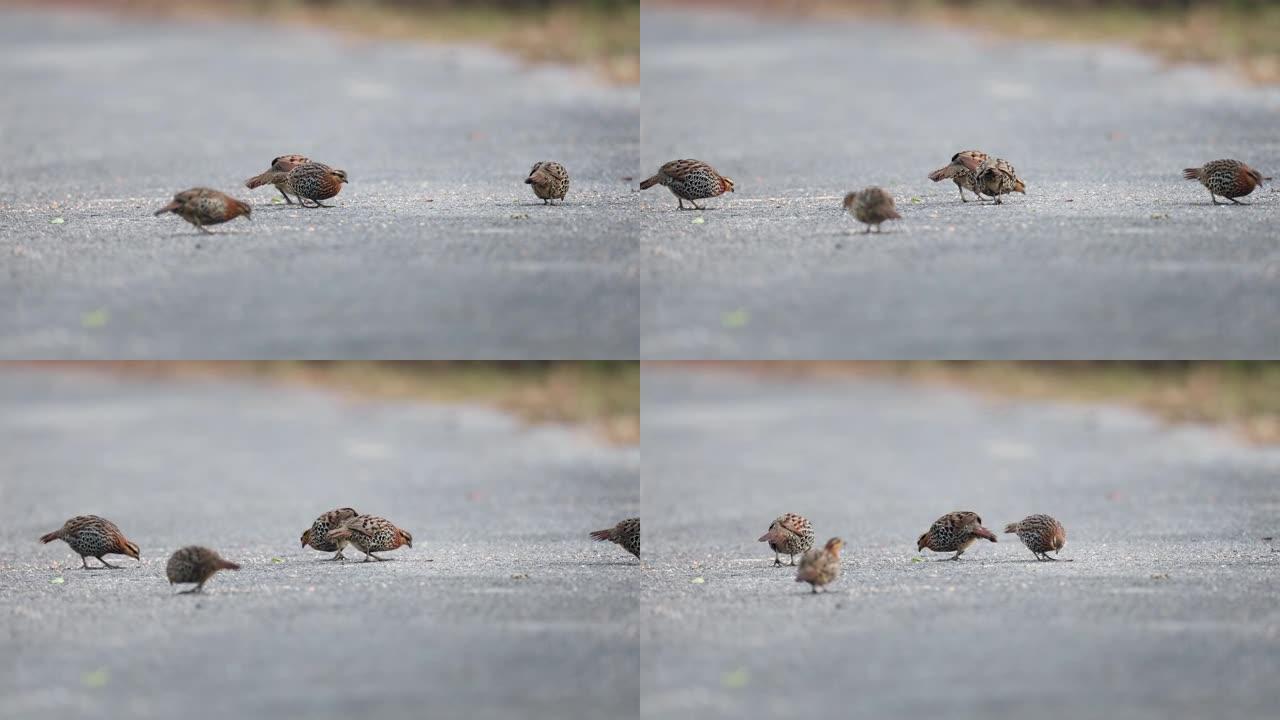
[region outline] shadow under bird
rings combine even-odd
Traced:
[[[284,193],[291,193],[298,197],[299,204],[303,207],[333,207],[319,202],[336,196],[348,181],[346,172],[318,162],[311,161],[295,165],[286,171],[272,170],[254,178],[260,185],[269,183],[274,185]],[[314,204],[307,205],[307,200]]]
[[[524,182],[530,185],[538,198],[543,199],[544,204],[553,204],[552,200],[558,199],[563,202],[569,188],[570,179],[566,168],[558,162],[542,161],[534,164],[528,176]]]
[[[114,554],[126,555],[140,562],[140,551],[138,546],[127,539],[113,522],[95,515],[75,516],[66,521],[62,527],[41,537],[40,542],[46,544],[59,539],[65,541],[72,550],[81,556],[83,569],[92,569],[87,564],[87,557],[94,557],[107,568],[117,569],[121,567],[106,562],[102,556]]]
[[[795,556],[800,555],[812,548],[814,541],[814,532],[810,522],[803,516],[793,513],[785,513],[772,522],[767,532],[758,539],[759,542],[766,542],[775,553],[775,567],[782,566],[779,554],[788,554],[790,558],[790,565],[795,566]]]
[[[692,159],[672,160],[663,165],[656,174],[643,181],[639,186],[642,191],[657,185],[665,185],[678,199],[678,209],[685,210],[684,201],[688,200],[695,210],[703,210],[694,200],[716,197],[728,192],[734,192],[734,182],[729,178],[721,175],[707,163]]]
[[[387,560],[373,554],[377,552],[386,552],[405,546],[412,548],[413,537],[408,531],[401,529],[385,518],[369,515],[358,515],[347,520],[338,527],[327,534],[327,539],[333,543],[348,542],[353,546],[365,553],[365,563],[371,559],[381,561]]]
[[[224,559],[216,551],[200,546],[187,546],[174,552],[166,566],[166,576],[171,585],[194,583],[195,587],[177,594],[202,593],[204,584],[214,575],[221,570],[240,570],[240,565]]]
[[[944,515],[934,522],[927,532],[918,538],[918,551],[922,551],[926,548],[936,552],[953,552],[957,554],[945,560],[958,560],[968,547],[979,538],[997,542],[997,537],[989,530],[982,525],[982,519],[973,511],[956,511]]]
[[[872,225],[876,227],[877,233],[881,232],[881,224],[887,220],[901,219],[900,215],[896,210],[892,196],[886,191],[878,187],[870,187],[859,191],[848,193],[843,200],[843,206],[846,212],[852,213],[858,221],[867,225],[864,234],[870,233]]]
[[[1211,198],[1214,205],[1224,204],[1218,202],[1217,197],[1221,196],[1238,205],[1249,205],[1235,199],[1247,196],[1265,180],[1271,180],[1270,176],[1265,178],[1260,173],[1241,161],[1230,159],[1221,159],[1208,162],[1200,168],[1184,168],[1183,177],[1187,180],[1198,180],[1211,194]]]
[[[1027,548],[1033,552],[1038,561],[1054,561],[1059,559],[1047,556],[1049,552],[1058,553],[1066,544],[1066,531],[1062,524],[1054,518],[1045,514],[1033,514],[1018,522],[1006,525],[1004,533],[1015,533]]]
[[[975,192],[993,197],[996,204],[1002,204],[1002,195],[1017,192],[1025,194],[1025,185],[1012,165],[1002,158],[988,157],[980,161],[975,157],[958,155],[961,163],[973,171]]]
[[[967,189],[975,193],[980,201],[983,197],[976,187],[976,177],[973,169],[965,161],[971,159],[975,168],[989,158],[983,151],[971,150],[964,150],[953,155],[949,164],[929,174],[929,179],[935,183],[945,179],[952,179],[958,188],[962,202],[968,201],[963,191]]]
[[[843,540],[837,536],[829,539],[823,548],[810,550],[803,555],[797,571],[796,582],[806,582],[810,584],[812,593],[816,594],[819,587],[823,587],[825,593],[825,586],[839,578],[841,572],[840,551],[844,544]]]
[[[343,525],[346,521],[359,515],[358,511],[348,507],[335,509],[327,512],[316,518],[311,527],[304,531],[301,537],[301,545],[304,549],[309,545],[318,551],[337,553],[329,560],[344,560],[343,550],[348,543],[346,539],[330,540],[328,536],[330,531]]]
[[[176,194],[170,203],[153,214],[157,216],[170,212],[178,215],[203,232],[212,234],[205,226],[220,224],[241,216],[251,220],[252,208],[247,204],[221,192],[207,188],[194,188]]]
[[[615,527],[591,532],[590,537],[597,541],[608,541],[619,545],[638,558],[640,558],[640,519],[636,517],[622,520]]]
[[[290,154],[277,157],[273,159],[271,166],[267,171],[247,180],[245,184],[247,188],[252,189],[271,183],[282,195],[288,204],[294,204],[287,192],[284,177],[279,173],[286,173],[299,165],[310,162],[308,157],[296,154]]]

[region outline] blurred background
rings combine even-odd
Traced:
[[[1217,61],[1231,63],[1252,79],[1265,82],[1280,82],[1280,4],[1272,0],[784,0],[646,0],[651,5],[702,5],[744,10],[811,15],[860,13],[911,20],[963,25],[994,34],[1039,38],[1131,43],[1173,61]]]
[[[531,61],[592,65],[611,80],[627,84],[639,81],[639,0],[43,0],[26,4],[124,12],[157,17],[239,16],[260,20],[306,24],[375,37],[486,43],[514,52]],[[0,0],[9,4],[24,4],[22,0]]]

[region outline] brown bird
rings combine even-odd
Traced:
[[[1033,514],[1018,522],[1006,525],[1004,532],[1017,534],[1027,548],[1031,550],[1038,560],[1050,561],[1058,559],[1047,556],[1049,552],[1059,553],[1066,541],[1066,532],[1061,523],[1051,516],[1043,514]]]
[[[852,213],[858,221],[867,225],[865,233],[870,233],[872,225],[876,227],[877,232],[881,231],[880,225],[885,221],[893,219],[902,219],[894,207],[894,200],[889,193],[878,187],[869,187],[857,192],[850,192],[844,197],[843,206],[846,211]]]
[[[693,205],[693,209],[703,210],[694,200],[716,197],[726,192],[734,192],[734,184],[732,180],[719,174],[714,168],[702,161],[689,159],[671,161],[663,165],[655,175],[640,183],[640,189],[645,190],[659,184],[667,187],[678,199],[678,206],[680,210],[686,209],[683,204],[686,199]]]
[[[825,586],[839,578],[841,569],[839,553],[845,542],[839,537],[835,537],[828,540],[823,549],[811,549],[803,555],[797,571],[796,582],[808,582],[811,586],[812,592],[816,594],[818,587]]]
[[[156,216],[169,212],[177,214],[203,232],[210,233],[204,226],[220,224],[241,216],[251,219],[251,207],[247,204],[221,192],[206,188],[194,188],[176,194],[172,202],[155,212]]]
[[[1217,196],[1225,197],[1233,203],[1241,205],[1249,204],[1239,202],[1236,198],[1248,195],[1265,180],[1271,180],[1270,176],[1265,178],[1256,170],[1242,162],[1230,159],[1213,160],[1198,168],[1186,168],[1183,172],[1184,179],[1197,180],[1210,191],[1213,204],[1218,205]]]
[[[795,566],[795,556],[811,549],[814,541],[814,534],[810,521],[798,514],[787,513],[780,516],[772,522],[767,532],[758,539],[759,542],[768,542],[769,546],[775,553],[775,567],[781,566],[780,554],[788,554],[790,558],[790,565]]]
[[[310,162],[308,157],[296,154],[292,154],[277,157],[273,160],[270,168],[265,172],[247,180],[245,186],[252,189],[268,184],[274,185],[289,205],[294,203],[285,190],[286,186],[279,173],[286,173],[298,165]]]
[[[339,193],[343,184],[349,182],[345,170],[335,169],[319,162],[304,162],[286,171],[272,170],[258,176],[255,180],[261,179],[261,184],[271,183],[280,187],[283,192],[290,192],[297,196],[300,205],[304,207],[332,207],[319,202],[334,197]],[[308,205],[306,200],[310,200],[315,205]]]
[[[177,583],[195,583],[195,587],[178,594],[202,592],[204,584],[219,570],[240,570],[240,565],[223,559],[213,550],[199,546],[187,546],[174,552],[166,565],[166,575],[171,585]]]
[[[967,158],[974,161],[973,166],[976,167],[988,158],[986,153],[975,150],[966,150],[954,154],[949,164],[933,172],[928,176],[931,181],[936,182],[949,178],[953,180],[958,188],[962,202],[968,202],[963,190],[967,189],[975,193],[981,201],[982,196],[976,188],[974,170],[963,161]]]
[[[544,204],[549,204],[554,198],[563,201],[569,188],[569,175],[564,166],[556,162],[543,161],[534,164],[525,183],[531,185],[534,192],[537,197],[544,200]]]
[[[615,527],[591,532],[589,536],[598,541],[609,541],[619,545],[638,558],[640,557],[640,519],[638,517],[621,520]]]
[[[368,562],[370,558],[380,561],[386,560],[373,554],[377,552],[386,552],[405,546],[412,548],[413,537],[408,531],[402,530],[386,519],[370,515],[359,515],[345,521],[342,525],[326,534],[329,541],[336,542],[349,542],[367,555],[364,562]]]
[[[330,560],[340,560],[345,559],[342,551],[347,544],[346,540],[332,541],[328,539],[329,532],[345,523],[349,519],[357,516],[358,512],[350,507],[335,509],[327,512],[315,519],[312,526],[301,535],[301,545],[304,549],[308,544],[317,550],[327,552],[337,552]]]
[[[140,561],[140,551],[138,546],[126,538],[114,523],[101,517],[93,515],[85,515],[71,518],[65,522],[62,528],[46,534],[39,541],[46,544],[58,539],[64,540],[82,559],[83,569],[90,569],[87,564],[87,557],[92,556],[98,559],[103,566],[114,569],[122,567],[109,564],[103,559],[103,555],[118,554],[125,555]]]
[[[1002,204],[1001,195],[1016,192],[1025,194],[1025,184],[1018,176],[1012,165],[1003,159],[991,157],[978,161],[974,158],[959,156],[960,162],[974,172],[974,187],[976,192],[994,197],[996,204]]]
[[[958,560],[968,547],[979,538],[987,539],[992,542],[997,542],[996,536],[989,530],[982,526],[982,519],[973,511],[956,511],[946,514],[935,521],[928,531],[918,539],[918,552],[926,548],[936,552],[948,552],[955,551],[956,555],[946,560]]]

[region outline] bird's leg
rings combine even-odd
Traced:
[[[379,561],[384,561],[388,559],[382,558],[371,553],[369,553],[369,557],[372,557],[374,560]]]
[[[783,564],[780,562],[780,555],[775,550],[775,567],[779,567]]]
[[[957,182],[957,186],[962,202],[968,203],[966,198],[963,190],[963,186],[958,183]]]
[[[683,198],[678,197],[678,210],[682,210],[686,209],[683,204]]]
[[[319,200],[315,200],[313,199],[314,204],[315,202],[315,207],[322,208],[330,208],[334,206],[332,206],[323,204]]]
[[[995,200],[994,204],[1002,204],[1002,200],[1001,196],[997,195],[996,197],[995,195]]]
[[[1041,554],[1043,555],[1042,556],[1045,561],[1056,561],[1059,559],[1057,558],[1052,557],[1046,552]]]
[[[329,560],[345,560],[345,558],[342,551],[340,550]]]
[[[867,224],[863,234],[870,234],[871,228],[870,224]]]
[[[546,205],[550,204],[550,203],[549,199],[544,199],[544,205]]]
[[[695,210],[701,210],[705,209],[704,207],[700,206],[698,206],[696,202],[694,200],[690,199],[689,201]]]
[[[959,559],[964,552],[964,550],[959,550],[953,557],[946,559],[950,561],[955,561]]]
[[[1211,195],[1211,199],[1214,205],[1217,205],[1222,204],[1217,201],[1216,196],[1213,192],[1213,191],[1210,190]]]
[[[795,567],[795,563],[794,554],[790,554],[790,565]]]
[[[279,190],[279,187],[278,189],[288,204],[293,204],[293,202],[288,195],[283,190]]]
[[[203,582],[199,582],[195,587],[188,590],[179,592],[178,594],[194,594],[203,592]]]
[[[86,556],[82,556],[82,568],[86,570],[90,569],[87,564],[87,558]]]
[[[1239,205],[1248,205],[1251,203],[1245,203],[1241,202],[1234,198],[1227,198],[1233,203]]]
[[[105,567],[113,569],[120,569],[121,566],[116,566],[106,562],[104,558],[98,557],[99,562],[103,564]]]
[[[816,594],[818,593],[816,585],[811,584],[811,590],[812,594]]]

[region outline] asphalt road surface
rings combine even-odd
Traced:
[[[644,306],[642,355],[648,358],[983,357],[1130,358],[1273,356],[1280,345],[1280,240],[1280,196],[1270,182],[1247,199],[1250,207],[1214,207],[1205,188],[1181,179],[1181,169],[1221,157],[1235,157],[1280,178],[1280,90],[1248,88],[1231,77],[1200,69],[1163,69],[1156,60],[1121,49],[1021,42],[916,26],[832,21],[755,20],[743,15],[661,11],[642,16],[642,174],[677,156],[705,159],[738,184],[735,194],[707,201],[706,213],[676,212],[676,200],[662,187],[642,193]],[[998,206],[961,203],[953,182],[930,183],[926,176],[961,149],[981,148],[1012,161],[1029,188]],[[903,218],[871,238],[840,207],[845,192],[879,184],[894,195]]]
[[[138,382],[96,374],[64,374],[0,367],[0,540],[9,551],[0,561],[0,716],[7,718],[406,718],[592,718],[637,714],[639,564],[617,546],[591,542],[586,533],[637,512],[639,502],[638,451],[601,445],[574,430],[524,425],[485,409],[361,401],[328,394],[227,382]],[[340,504],[385,516],[412,532],[415,546],[386,553],[387,562],[328,562],[325,554],[298,547],[300,535],[316,515]],[[125,569],[86,571],[64,542],[41,545],[35,539],[80,512],[111,517],[141,549],[142,565],[124,556],[108,558]],[[176,595],[163,576],[168,554],[186,544],[208,544],[244,567],[212,578],[203,595]]]
[[[1279,702],[1280,556],[1262,537],[1280,537],[1280,452],[1246,447],[1218,431],[1165,425],[1126,409],[987,400],[950,391],[872,382],[788,381],[662,370],[647,372],[644,385],[643,449],[646,576],[641,599],[644,655],[642,718],[849,717],[1115,719],[1270,718]],[[1038,562],[1011,534],[973,546],[958,563],[917,556],[915,541],[940,514],[957,509],[975,509],[993,531],[1036,511],[1054,514],[1069,531],[1061,562]],[[846,539],[842,577],[826,595],[814,595],[757,540],[776,516],[789,510],[809,516],[822,543],[835,534]]]
[[[488,49],[363,40],[266,24],[125,21],[90,13],[61,14],[0,8],[0,133],[4,146],[0,188],[0,357],[197,357],[635,358],[638,349],[637,205],[631,180],[638,163],[638,87],[610,87],[585,71],[529,66]],[[247,190],[242,182],[286,153],[302,153],[348,171],[350,182],[324,211],[273,204],[274,188]],[[203,237],[175,215],[152,216],[175,192],[195,186],[215,187],[254,204],[253,222],[238,219]],[[545,207],[522,182],[535,160],[555,159],[567,165],[573,181],[564,207]]]

